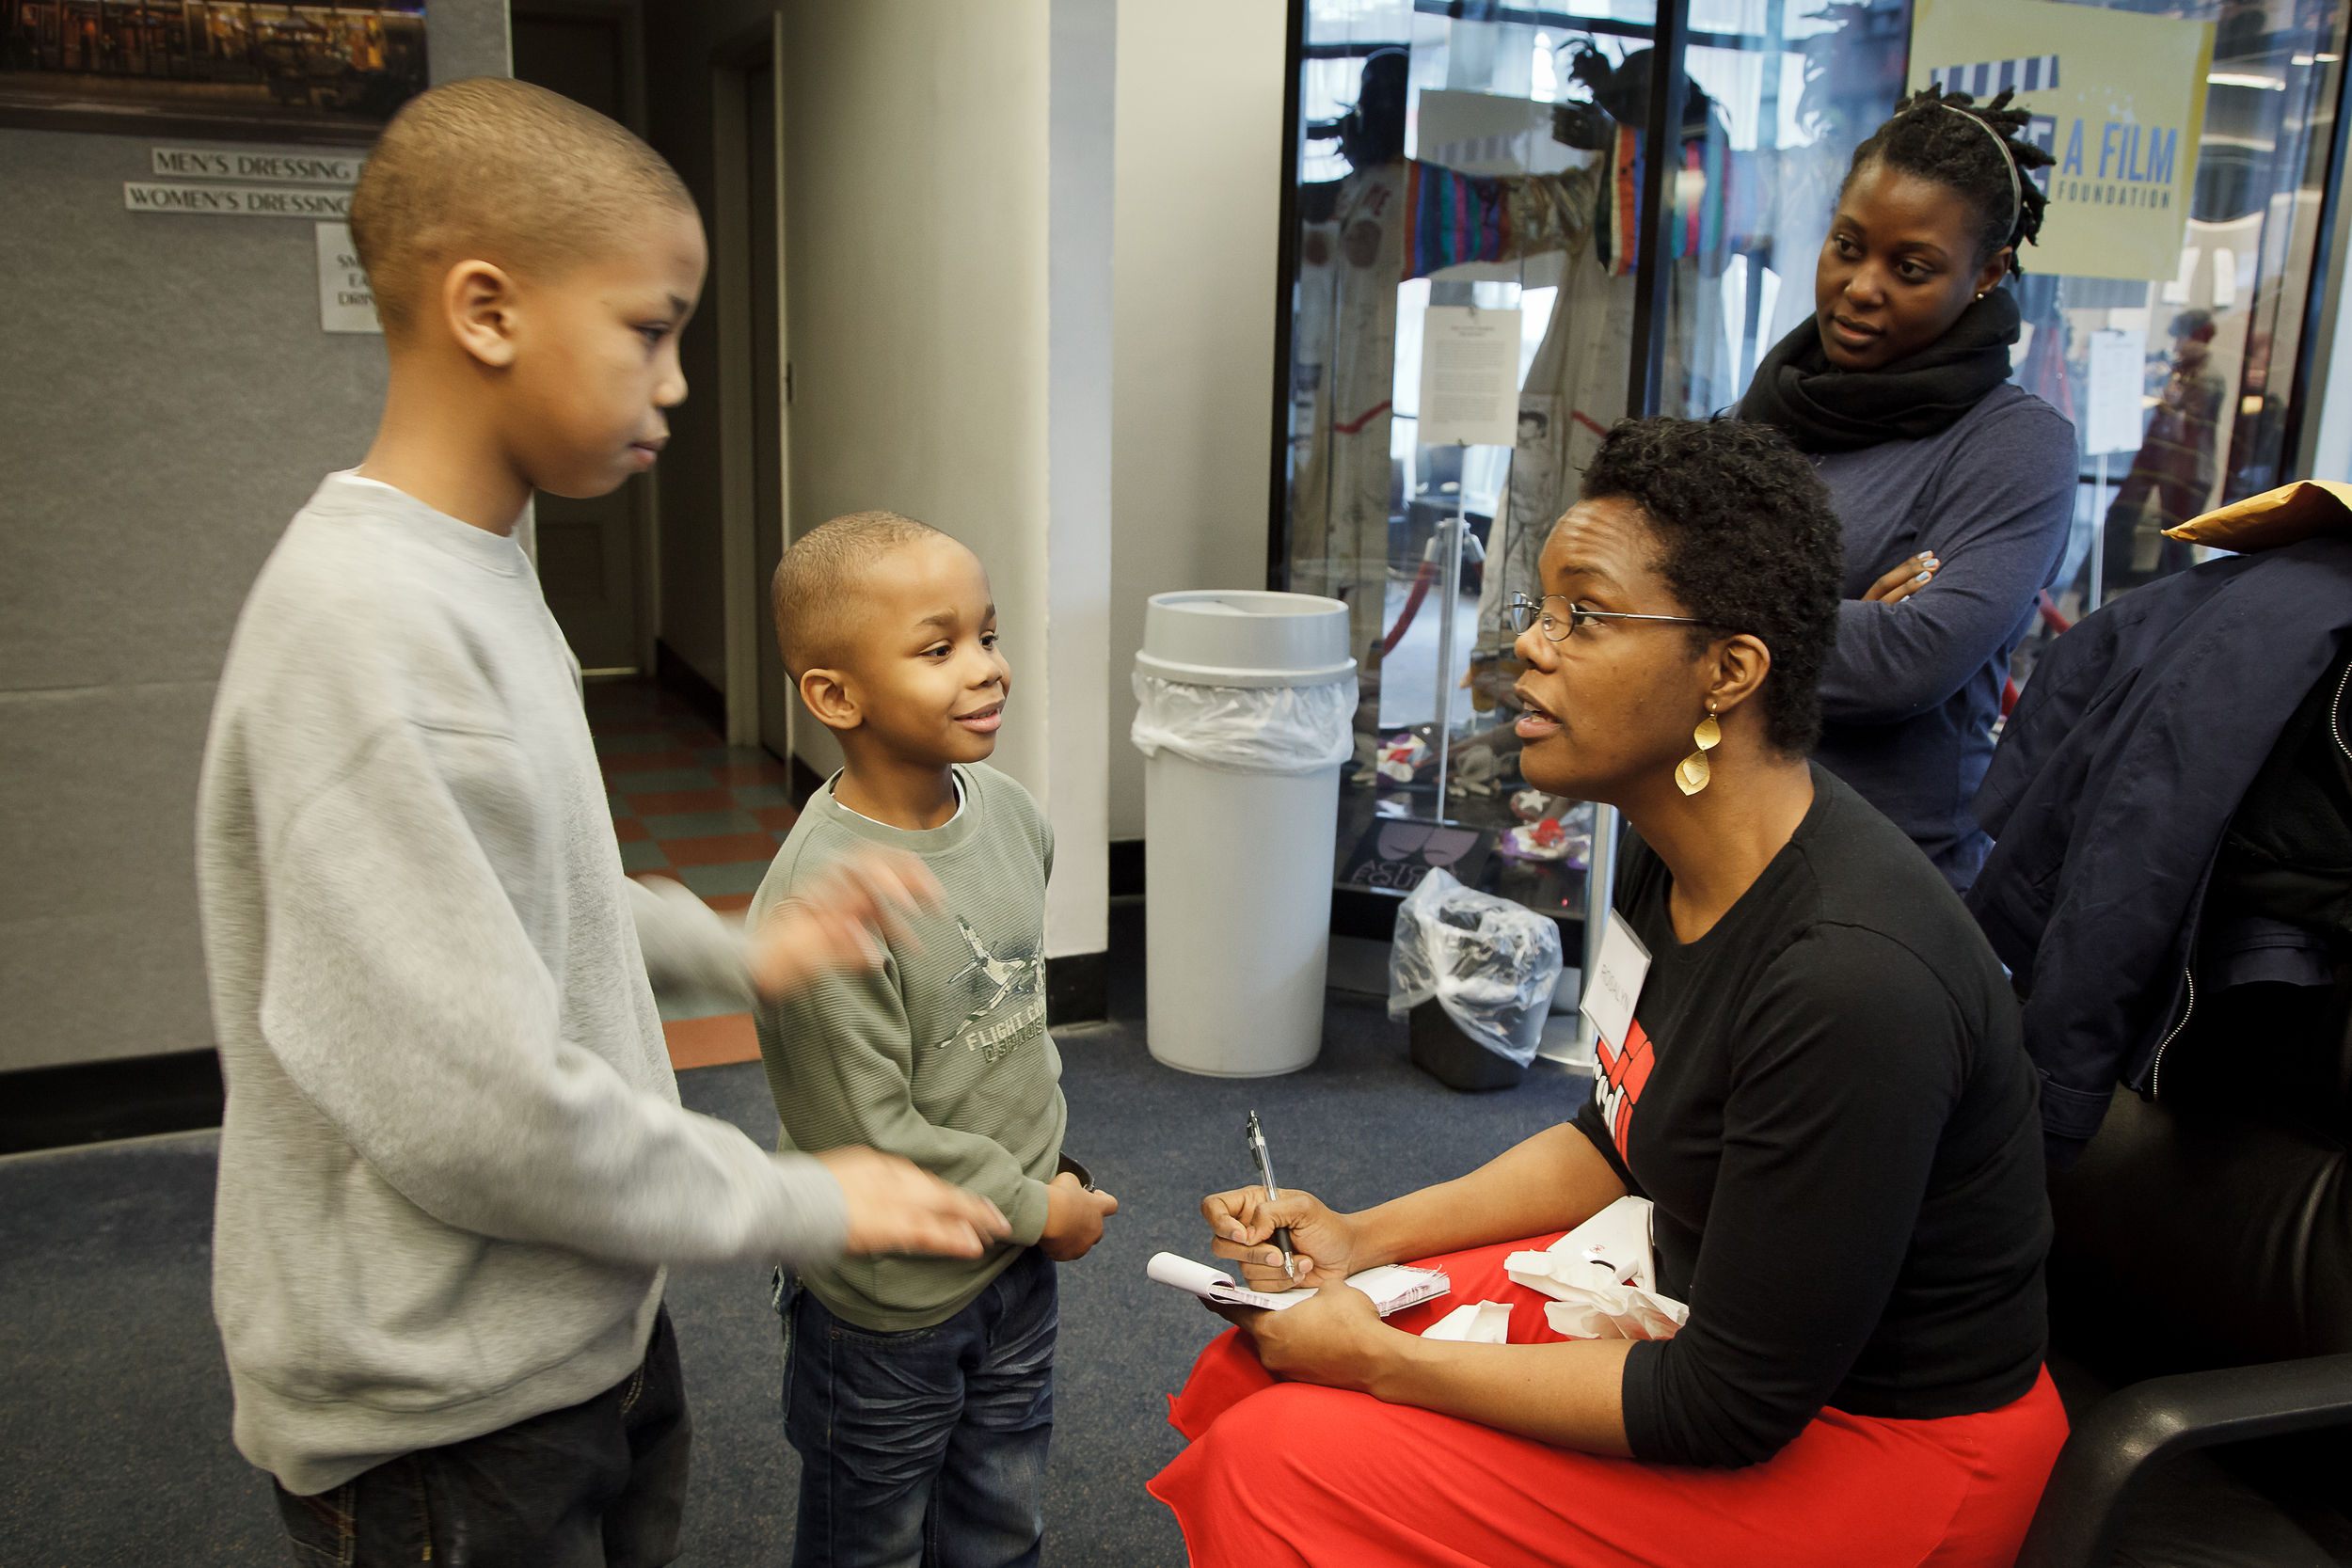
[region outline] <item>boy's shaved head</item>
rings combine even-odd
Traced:
[[[409,101],[386,127],[364,168],[350,206],[350,230],[388,334],[402,335],[414,325],[450,264],[481,259],[530,276],[544,277],[607,250],[653,212],[695,211],[688,190],[661,156],[619,124],[549,90],[508,78],[473,78],[436,87]]]
[[[836,517],[809,531],[784,552],[771,582],[771,602],[786,669],[796,682],[808,668],[833,668],[852,639],[861,597],[859,585],[881,557],[911,544],[950,537],[915,519],[886,511],[867,511]]]

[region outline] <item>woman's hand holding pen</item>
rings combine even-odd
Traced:
[[[1263,1188],[1254,1186],[1214,1195],[1202,1200],[1201,1212],[1215,1234],[1214,1254],[1241,1263],[1244,1285],[1252,1290],[1276,1294],[1296,1288],[1321,1287],[1314,1297],[1280,1311],[1209,1304],[1210,1309],[1234,1324],[1249,1338],[1265,1369],[1283,1378],[1369,1391],[1390,1338],[1369,1296],[1343,1284],[1346,1275],[1381,1261],[1361,1256],[1354,1224],[1308,1193],[1285,1187],[1279,1199],[1268,1202]],[[1292,1275],[1285,1277],[1280,1252],[1269,1240],[1277,1228],[1288,1228],[1293,1243]]]
[[[1273,1294],[1299,1287],[1335,1284],[1376,1260],[1359,1259],[1353,1224],[1307,1192],[1285,1187],[1279,1199],[1269,1203],[1262,1187],[1246,1187],[1204,1197],[1200,1211],[1216,1237],[1212,1250],[1216,1256],[1240,1262],[1246,1288]],[[1292,1274],[1285,1275],[1280,1250],[1269,1241],[1276,1228],[1287,1227],[1293,1243]]]

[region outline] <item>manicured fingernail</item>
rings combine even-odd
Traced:
[[[1924,584],[1931,579],[1931,572],[1922,571],[1912,579],[1915,584]]]

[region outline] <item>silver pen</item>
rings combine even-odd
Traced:
[[[1269,1203],[1279,1200],[1281,1195],[1274,1177],[1268,1148],[1257,1113],[1252,1109],[1246,1123],[1246,1138]],[[1285,1277],[1294,1277],[1292,1237],[1287,1227],[1277,1227],[1269,1239],[1281,1250]]]

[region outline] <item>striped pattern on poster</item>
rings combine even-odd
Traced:
[[[2059,55],[2055,54],[1935,68],[1930,71],[1931,81],[1947,91],[1963,91],[1981,101],[2008,88],[2027,92],[2058,88],[2059,85]]]

